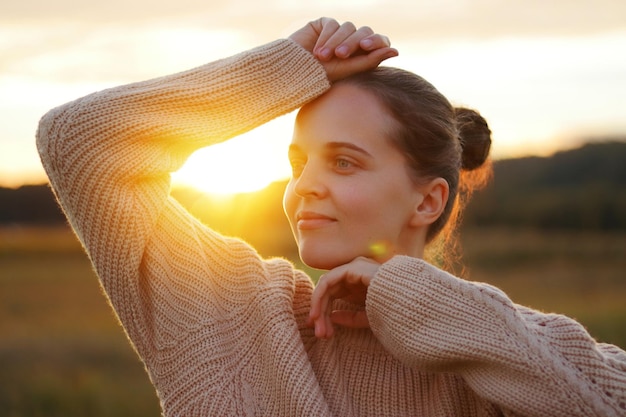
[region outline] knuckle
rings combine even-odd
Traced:
[[[356,27],[353,22],[349,21],[346,22],[341,25],[346,29],[348,29],[351,31],[356,31]]]

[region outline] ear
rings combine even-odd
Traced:
[[[435,222],[441,215],[447,203],[449,194],[449,186],[446,180],[442,178],[436,178],[426,184],[421,186],[419,191],[422,197],[421,201],[418,202],[411,224],[416,227],[423,226],[427,226]]]

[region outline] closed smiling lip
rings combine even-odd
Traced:
[[[296,217],[297,225],[298,229],[303,230],[309,230],[321,228],[329,225],[335,222],[337,220],[327,215],[311,211],[302,211],[297,213]]]

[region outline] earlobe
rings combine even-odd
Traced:
[[[446,180],[442,178],[436,178],[420,188],[421,200],[416,206],[415,213],[412,224],[414,226],[427,226],[435,222],[441,215],[446,205],[449,194],[449,186]]]

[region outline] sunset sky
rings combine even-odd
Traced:
[[[184,70],[287,35],[308,21],[323,15],[351,21],[388,35],[401,55],[385,64],[409,69],[427,78],[454,103],[478,109],[488,120],[493,132],[495,158],[547,154],[579,145],[582,140],[626,136],[626,3],[622,0],[386,0],[320,0],[307,2],[292,0],[176,0],[111,0],[96,2],[26,0],[0,3],[0,185],[9,186],[46,181],[33,142],[38,119],[50,108],[97,90]],[[197,153],[175,179],[219,192],[210,184],[226,186],[226,192],[250,189],[287,176],[286,147],[290,139],[292,114],[227,145]],[[238,184],[222,182],[236,155],[239,168],[243,162],[248,168]]]

